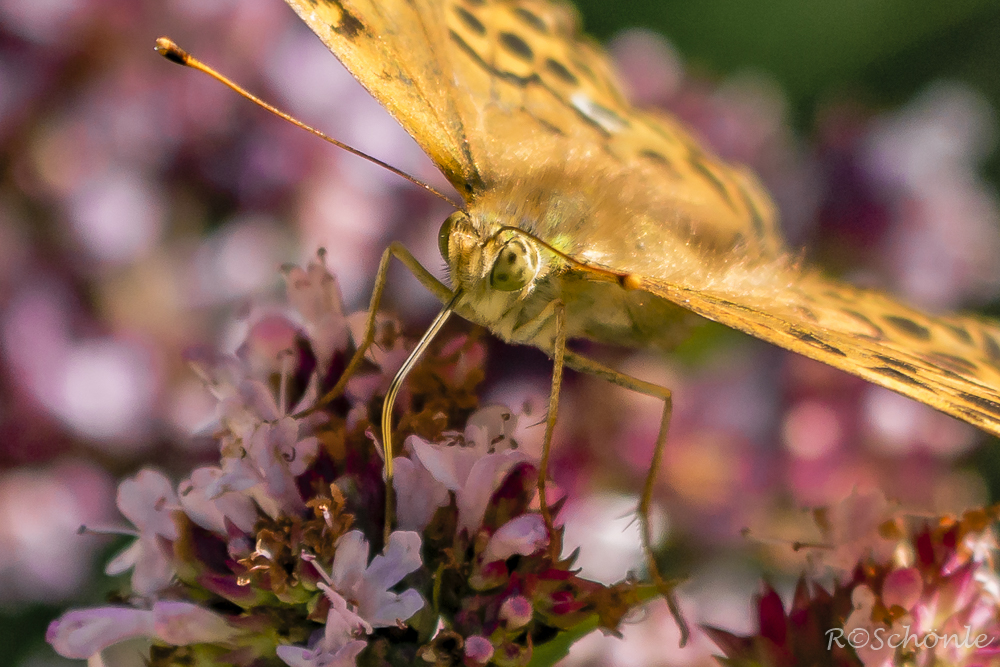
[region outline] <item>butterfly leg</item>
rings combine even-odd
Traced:
[[[664,387],[646,382],[614,370],[571,351],[565,351],[564,359],[566,365],[575,370],[602,378],[614,384],[663,401],[664,406],[651,464],[645,480],[644,486],[638,509],[641,537],[651,579],[665,599],[681,633],[681,646],[686,644],[689,634],[689,628],[680,611],[674,591],[678,581],[666,581],[661,575],[653,554],[650,521],[650,512],[656,476],[661,464],[667,439],[672,410],[672,395],[670,390]]]
[[[322,408],[341,395],[350,379],[364,360],[365,355],[374,341],[376,332],[376,320],[384,290],[387,283],[387,277],[390,261],[394,256],[417,278],[419,282],[444,303],[453,296],[452,291],[421,265],[405,246],[398,242],[393,242],[383,252],[376,275],[363,336],[354,354],[335,385],[310,408],[301,414],[306,414]]]
[[[549,303],[545,310],[551,309],[554,320],[555,336],[553,346],[553,368],[545,431],[540,460],[537,483],[540,508],[550,541],[549,550],[553,560],[557,560],[561,552],[562,545],[555,528],[547,500],[546,485],[552,440],[557,419],[559,399],[566,347],[565,306],[561,300],[557,299]],[[538,319],[542,321],[547,320],[545,311]]]

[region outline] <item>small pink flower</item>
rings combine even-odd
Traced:
[[[487,664],[492,658],[494,654],[494,648],[491,642],[487,638],[480,635],[474,635],[465,639],[464,654],[464,664],[468,667],[479,667]]]
[[[305,270],[296,266],[286,267],[284,271],[288,298],[291,304],[302,316],[305,321],[305,327],[320,368],[327,368],[335,351],[348,349],[349,333],[348,321],[344,314],[339,286],[337,280],[322,263],[322,254],[319,262],[311,262]]]
[[[258,512],[251,498],[243,494],[223,489],[218,483],[224,472],[218,467],[203,467],[194,470],[189,478],[180,483],[178,487],[180,502],[186,514],[199,526],[221,535],[227,535],[226,521],[230,522],[245,533],[250,533],[258,519]]]
[[[918,569],[911,567],[892,571],[886,576],[882,590],[882,599],[887,607],[898,606],[909,611],[920,598],[923,588],[922,578]]]
[[[405,576],[421,567],[420,549],[421,539],[418,533],[406,531],[393,531],[383,554],[378,555],[368,564],[369,545],[362,532],[356,530],[346,533],[337,543],[332,570],[329,576],[329,585],[357,606],[359,616],[375,627],[390,627],[408,619],[425,605],[423,599],[416,589],[409,589],[398,594],[389,590],[401,581]]]
[[[72,659],[87,659],[107,647],[133,637],[154,635],[154,621],[152,611],[135,609],[128,607],[99,607],[95,608],[69,611],[49,624],[46,634],[46,640],[61,656]]]
[[[491,537],[483,553],[483,562],[487,563],[499,560],[504,560],[516,554],[527,556],[548,545],[549,538],[543,517],[539,514],[532,513],[520,515],[509,521],[498,529]]]
[[[411,436],[406,443],[415,457],[437,482],[449,490],[455,492],[459,515],[459,530],[475,531],[481,524],[492,494],[510,471],[521,462],[535,462],[517,447],[518,443],[511,438],[517,427],[518,417],[505,408],[493,406],[479,410],[470,417],[464,436],[454,443],[442,445],[428,442],[416,436]]]
[[[330,609],[323,632],[311,649],[295,646],[285,645],[277,647],[277,656],[292,667],[354,667],[357,655],[367,646],[366,641],[353,639],[359,633],[372,633],[372,627],[362,618],[349,609],[347,601],[334,590],[321,584],[330,603]]]
[[[193,603],[168,601],[156,602],[151,611],[125,607],[104,607],[70,611],[51,623],[46,634],[46,639],[60,655],[69,658],[86,659],[112,645],[134,637],[150,637],[175,646],[203,643],[225,642],[238,634],[237,630],[228,624],[225,618]]]
[[[828,567],[839,578],[850,578],[857,563],[861,562],[870,557],[878,561],[890,560],[897,542],[879,534],[879,527],[894,516],[894,508],[879,490],[860,492],[856,489],[840,502],[830,507],[821,526],[824,532],[824,540],[833,548],[816,551],[813,556],[816,561]]]
[[[285,416],[275,423],[258,422],[248,429],[238,432],[240,447],[229,457],[224,453],[222,461],[222,474],[215,480],[217,494],[227,491],[245,491],[260,507],[263,511],[273,518],[283,515],[294,515],[305,511],[305,506],[295,482],[295,477],[303,473],[315,458],[318,452],[319,445],[316,437],[301,437],[302,422]]]
[[[125,480],[119,485],[117,504],[120,510],[138,529],[137,540],[108,563],[104,571],[110,575],[116,575],[132,569],[132,590],[142,596],[151,596],[168,585],[174,576],[175,572],[168,543],[178,538],[179,534],[171,513],[180,510],[180,503],[168,479],[160,472],[145,468],[133,477]]]
[[[522,627],[531,621],[534,613],[531,601],[527,598],[521,595],[513,595],[505,600],[501,605],[499,616],[505,622],[508,629],[517,629]]]
[[[133,477],[122,481],[118,489],[117,504],[119,509],[140,531],[162,536],[170,540],[178,538],[177,528],[173,521],[172,513],[180,508],[178,499],[168,478],[158,471],[146,468],[142,470]]]
[[[404,456],[395,458],[393,484],[396,496],[397,529],[422,531],[433,517],[437,509],[448,504],[450,497],[449,489],[437,480],[419,461]],[[412,439],[407,439],[407,450],[412,442]]]

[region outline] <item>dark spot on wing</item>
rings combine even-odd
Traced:
[[[763,217],[758,209],[749,193],[741,186],[738,188],[751,219],[751,226],[756,238],[764,244],[767,242],[765,224]]]
[[[583,73],[591,82],[599,85],[600,83],[596,75],[590,67],[581,59],[574,59],[573,64],[577,70]]]
[[[530,27],[544,34],[548,34],[548,26],[542,19],[524,7],[518,7],[514,9],[514,14]]]
[[[929,340],[931,336],[930,330],[908,318],[900,316],[891,315],[887,315],[882,318],[898,331],[911,337],[921,340]]]
[[[963,326],[951,324],[946,324],[950,331],[961,341],[967,344],[973,344],[973,340],[969,332]]]
[[[688,161],[692,168],[706,180],[733,211],[737,211],[728,190],[723,182],[705,162],[700,154],[692,149]]]
[[[866,315],[850,309],[842,309],[843,313],[855,319],[871,329],[874,333],[869,336],[875,338],[884,338],[884,333],[881,328],[874,323]]]
[[[1000,346],[992,336],[984,332],[982,335],[983,337],[983,347],[989,360],[995,365],[1000,365]]]
[[[326,0],[328,4],[336,6],[340,13],[340,21],[337,23],[331,23],[330,27],[333,32],[347,39],[354,39],[360,34],[366,32],[366,28],[363,22],[346,10],[340,0]]]
[[[556,134],[565,136],[566,133],[559,127],[544,119],[534,116],[531,117],[546,129]]]
[[[485,6],[487,0],[463,0],[465,4],[470,6],[479,7]]]
[[[572,85],[579,85],[579,80],[567,67],[558,61],[551,58],[547,58],[544,64],[545,69],[551,73],[557,78],[566,83]]]
[[[528,62],[532,62],[534,58],[534,54],[528,43],[516,34],[508,32],[503,32],[498,35],[500,44],[510,53]]]
[[[885,367],[874,367],[869,369],[886,377],[891,378],[909,385],[929,389],[926,385],[914,378],[893,368]]]
[[[814,311],[807,307],[803,306],[798,306],[796,310],[802,317],[809,320],[813,322],[817,322],[820,320],[817,316]]]
[[[455,13],[465,26],[480,36],[483,36],[487,33],[486,28],[481,21],[469,11],[462,7],[456,5],[454,8]]]
[[[673,178],[678,179],[682,177],[673,164],[668,158],[658,151],[646,148],[648,149],[642,149],[639,153],[640,157],[653,161],[669,173]]]
[[[821,340],[809,333],[793,329],[789,332],[799,340],[811,346],[825,351],[831,354],[843,357],[847,356],[843,351]]]
[[[960,392],[958,395],[964,400],[988,412],[997,417],[1000,417],[1000,404],[994,401],[975,395],[964,392]]]
[[[925,359],[932,365],[950,369],[958,373],[971,375],[976,373],[978,369],[976,364],[964,358],[957,356],[939,352],[935,352],[925,356]]]
[[[881,355],[874,355],[875,358],[890,366],[912,373],[916,373],[918,368],[913,365],[894,358]]]
[[[497,69],[484,61],[476,51],[457,33],[453,30],[449,30],[449,37],[471,58],[481,67],[494,75],[520,87],[525,87],[531,82],[539,80],[537,73],[527,77],[522,77],[507,71]]]

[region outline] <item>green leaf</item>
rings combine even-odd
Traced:
[[[571,646],[579,639],[593,631],[598,627],[598,618],[595,614],[569,629],[558,634],[551,640],[533,647],[532,657],[527,667],[550,667],[566,656]]]

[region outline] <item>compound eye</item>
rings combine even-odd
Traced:
[[[440,229],[438,238],[439,250],[443,258],[448,262],[449,256],[449,241],[454,224],[456,220],[467,215],[462,211],[456,211],[450,215],[443,223]]]
[[[523,239],[515,237],[504,245],[496,259],[491,272],[490,281],[492,288],[501,291],[514,291],[522,289],[535,277],[538,267],[538,256],[536,251]]]

